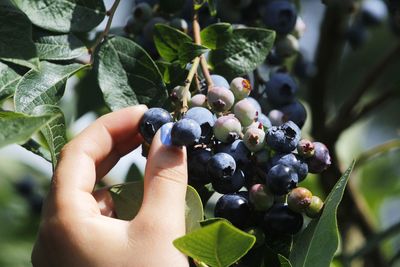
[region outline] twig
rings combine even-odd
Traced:
[[[194,76],[196,73],[199,65],[200,59],[199,57],[196,57],[193,61],[189,72],[187,78],[186,78],[183,92],[182,109],[181,111],[182,113],[187,111],[188,107],[188,103],[189,89]]]
[[[90,55],[91,53],[91,58],[90,62],[93,63],[94,57],[94,52],[97,47],[103,40],[108,34],[112,23],[113,17],[118,6],[120,2],[120,0],[115,0],[115,1],[111,8],[106,14],[109,17],[105,28],[104,30],[96,40],[92,47],[89,50]]]

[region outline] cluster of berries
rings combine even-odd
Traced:
[[[260,227],[269,233],[277,234],[282,233],[296,234],[303,225],[302,211],[310,217],[316,217],[321,211],[323,204],[320,198],[313,196],[309,190],[297,186],[309,173],[320,173],[330,165],[330,158],[328,150],[324,144],[301,139],[301,128],[305,120],[305,110],[300,112],[300,117],[296,114],[286,114],[279,110],[273,110],[267,115],[263,114],[257,101],[250,97],[251,87],[249,81],[241,77],[234,78],[230,83],[223,76],[211,75],[214,84],[201,93],[190,96],[181,85],[174,88],[171,95],[175,101],[181,101],[184,96],[189,97],[189,109],[176,123],[169,112],[161,108],[151,108],[144,115],[140,126],[141,134],[149,145],[158,129],[170,131],[170,145],[187,146],[189,183],[198,189],[207,186],[222,195],[217,202],[215,208],[215,217],[223,217],[239,228]],[[274,73],[267,84],[267,94],[271,104],[281,107],[292,105],[302,105],[295,100],[296,84],[287,73]],[[276,113],[282,114],[278,120]]]

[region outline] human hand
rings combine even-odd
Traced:
[[[140,119],[147,108],[142,105],[120,110],[101,117],[64,147],[52,181],[51,188],[43,209],[41,226],[32,254],[32,262],[34,266],[59,266],[78,267],[82,266],[111,267],[132,267],[172,266],[177,267],[189,265],[187,258],[172,245],[173,240],[185,234],[185,199],[187,179],[186,150],[176,147],[163,145],[160,140],[160,131],[156,134],[150,149],[144,177],[144,198],[140,211],[132,221],[125,221],[110,217],[113,213],[112,199],[106,188],[93,192],[95,185],[118,161],[121,157],[138,147],[144,141],[138,131]]]

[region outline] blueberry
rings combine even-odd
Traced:
[[[197,94],[193,96],[192,96],[189,101],[189,103],[188,101],[189,107],[206,107],[207,105],[207,100],[206,95],[202,94]]]
[[[273,127],[274,126],[278,126],[282,125],[285,121],[284,120],[284,113],[282,111],[275,109],[274,109],[269,112],[268,117]]]
[[[239,121],[233,114],[229,114],[229,115],[219,117],[216,121],[213,128],[214,135],[219,141],[227,143],[232,142],[240,137],[242,129],[241,125]]]
[[[228,154],[232,156],[235,160],[237,164],[242,166],[247,164],[250,163],[250,152],[242,140],[236,140],[233,142],[228,144],[224,143],[218,144],[216,148],[217,152],[223,152]]]
[[[270,151],[266,150],[262,150],[255,153],[254,154],[255,161],[257,166],[263,169],[268,169],[269,171],[270,161]]]
[[[270,120],[265,114],[262,113],[258,114],[258,116],[257,121],[261,123],[262,124],[264,128],[268,129],[268,128],[272,127],[272,124]]]
[[[173,120],[173,119],[169,113],[169,112],[161,108],[151,108],[145,112],[141,120],[140,127],[140,131],[143,137],[147,143],[151,144],[153,138],[156,133],[161,126],[166,123],[174,121]]]
[[[261,106],[257,100],[251,97],[247,97],[246,99],[251,102],[258,112],[259,114],[263,111],[262,110]]]
[[[222,76],[214,74],[213,75],[212,73],[211,78],[213,82],[214,86],[219,87],[223,87],[227,89],[231,88],[230,87],[228,81]]]
[[[170,26],[175,28],[185,33],[189,33],[188,32],[189,27],[187,22],[186,21],[186,20],[179,18],[173,18],[170,22]]]
[[[266,179],[266,184],[270,191],[276,195],[284,195],[297,186],[298,180],[298,176],[294,169],[285,165],[279,164],[274,166],[268,171]]]
[[[153,41],[154,32],[154,28],[156,24],[161,23],[165,24],[166,22],[166,20],[164,18],[160,17],[154,17],[144,25],[143,29],[143,33],[145,41],[152,43]]]
[[[268,130],[266,138],[267,145],[268,145],[275,150],[282,152],[288,153],[292,151],[296,148],[299,141],[301,137],[301,132],[298,126],[291,121],[289,121],[279,126],[274,126],[269,129]]]
[[[195,120],[200,126],[201,128],[201,137],[199,141],[199,142],[204,143],[209,143],[211,139],[213,132],[213,127],[215,123],[215,118],[213,114],[207,109],[202,107],[193,107],[195,108],[190,108],[186,113],[183,118],[187,118]]]
[[[233,105],[235,100],[234,97],[233,93],[228,89],[224,87],[213,86],[208,90],[207,95],[207,100],[211,108],[216,112],[222,112],[230,110],[230,109]]]
[[[180,146],[189,146],[194,144],[199,141],[199,140],[201,136],[201,128],[200,126],[195,120],[189,119],[184,118],[175,123],[171,131],[171,140],[173,145]]]
[[[290,33],[294,28],[296,23],[297,17],[296,7],[294,5],[291,1],[283,0],[272,0],[274,1],[269,1],[266,5],[262,15],[262,19],[268,29],[269,28],[275,30],[278,34],[282,34],[282,35]]]
[[[26,176],[24,176],[21,180],[17,181],[14,185],[17,192],[22,196],[27,197],[33,194],[35,186],[36,185],[34,180],[32,176],[28,175]]]
[[[209,150],[202,148],[195,148],[194,150],[190,151],[188,151],[188,175],[190,180],[195,181],[202,184],[206,184],[211,182],[211,178],[208,175],[207,170],[205,167],[212,156],[212,152]]]
[[[312,193],[307,189],[303,187],[299,187],[294,189],[289,193],[287,200],[288,207],[293,211],[301,213],[301,212],[305,212],[306,208],[310,205],[312,197]]]
[[[270,168],[278,164],[286,165],[287,166],[292,168],[297,173],[299,182],[303,181],[306,177],[308,173],[308,165],[299,156],[292,153],[284,154],[286,153],[276,153],[271,159],[269,163],[269,168]]]
[[[243,187],[245,183],[245,179],[244,174],[241,170],[237,169],[232,176],[224,178],[216,178],[212,179],[212,185],[214,190],[219,193],[224,194],[234,193],[238,191]]]
[[[297,151],[300,156],[304,158],[308,158],[313,156],[315,152],[314,147],[314,143],[309,140],[305,139],[301,139],[303,140],[300,140],[297,146]]]
[[[289,34],[277,39],[275,43],[275,50],[278,56],[282,58],[287,58],[296,55],[299,51],[299,42],[293,35]]]
[[[248,126],[254,122],[258,117],[258,112],[252,103],[246,99],[241,100],[235,104],[234,109],[234,113],[236,118],[238,118],[241,123],[242,126],[244,127]]]
[[[153,15],[153,11],[151,6],[147,3],[143,2],[138,4],[134,7],[132,12],[134,20],[137,21],[141,21],[145,22],[150,20],[151,19]]]
[[[265,132],[261,129],[253,127],[250,127],[246,132],[243,138],[244,143],[249,150],[253,152],[255,152],[259,151],[264,148],[265,144]]]
[[[269,209],[273,204],[274,202],[274,198],[273,194],[269,192],[264,184],[254,184],[251,188],[249,192],[249,199],[252,204],[257,211],[265,211]]]
[[[270,80],[265,84],[266,88],[265,90],[267,95],[267,99],[272,105],[277,106],[281,106],[293,102],[295,98],[295,95],[298,90],[298,86],[294,80],[289,74],[285,73],[275,73],[271,75]]]
[[[320,173],[329,167],[331,163],[331,159],[328,148],[322,143],[318,142],[313,142],[314,148],[314,155],[311,157],[307,159],[308,168],[310,173]]]
[[[214,179],[228,178],[233,175],[236,170],[236,163],[233,157],[230,155],[226,153],[221,152],[216,154],[212,157],[210,159],[207,164],[207,170],[210,177]]]
[[[224,218],[230,221],[234,225],[242,229],[246,224],[247,220],[250,216],[251,212],[251,208],[248,200],[244,197],[238,194],[226,194],[219,198],[216,204],[214,211],[214,216],[217,217]]]
[[[183,101],[185,88],[184,86],[177,86],[175,87],[174,87],[170,95],[171,100],[174,102],[181,103]],[[191,95],[189,91],[187,93],[187,99],[190,99],[191,97]]]
[[[293,235],[299,232],[303,225],[303,218],[301,214],[290,210],[286,204],[278,203],[273,206],[264,216],[264,226],[266,231],[271,234],[288,234]]]
[[[313,218],[317,218],[321,213],[324,206],[324,204],[322,200],[318,197],[316,196],[312,196],[310,204],[306,209],[305,212],[308,217]]]
[[[300,128],[302,128],[305,122],[307,117],[307,113],[305,108],[299,101],[295,101],[295,102],[285,105],[279,108],[279,109],[283,114],[283,120],[284,122],[288,121],[292,121]]]
[[[252,89],[251,86],[250,82],[248,80],[241,77],[237,77],[232,80],[230,85],[230,89],[233,93],[237,101],[245,98],[248,97]]]

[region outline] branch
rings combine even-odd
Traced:
[[[89,49],[89,53],[91,54],[91,61],[89,62],[93,63],[94,57],[94,52],[97,47],[104,39],[108,35],[112,22],[115,12],[120,2],[120,0],[115,0],[115,1],[110,10],[106,13],[109,18],[108,19],[106,26],[104,30],[96,40],[93,46]]]
[[[185,81],[185,86],[183,92],[183,99],[182,108],[181,112],[186,112],[188,108],[188,103],[189,89],[194,76],[195,76],[200,61],[200,57],[197,57],[193,60],[191,68]]]

